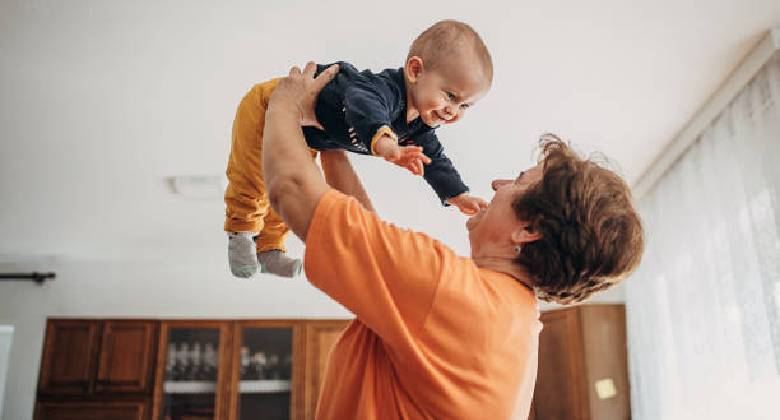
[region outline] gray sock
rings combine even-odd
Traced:
[[[248,278],[252,276],[256,273],[258,266],[257,260],[255,256],[256,246],[253,237],[258,234],[254,232],[230,232],[228,235],[228,255],[230,268],[233,275],[242,278]]]
[[[284,277],[296,277],[301,274],[302,265],[301,260],[288,257],[286,254],[279,250],[271,250],[257,253],[257,260],[261,266],[261,272],[266,273],[270,273]]]

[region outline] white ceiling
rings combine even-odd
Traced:
[[[769,28],[780,22],[780,0],[515,1],[511,2],[396,2],[250,1],[221,4],[210,1],[59,1],[1,0],[0,5],[0,254],[5,262],[45,256],[66,259],[171,260],[175,265],[224,261],[223,206],[219,192],[200,200],[171,195],[164,177],[179,175],[218,175],[224,172],[233,115],[239,99],[253,83],[283,74],[289,66],[313,59],[322,62],[344,59],[373,70],[400,66],[411,39],[428,25],[444,17],[465,20],[481,32],[495,59],[495,81],[492,91],[463,122],[439,131],[446,148],[472,190],[489,199],[489,179],[512,176],[532,161],[536,136],[550,130],[574,141],[584,151],[598,150],[615,160],[633,184],[663,148]],[[381,215],[398,224],[427,231],[464,253],[468,250],[462,216],[451,209],[442,209],[423,181],[374,158],[354,158],[355,163]]]

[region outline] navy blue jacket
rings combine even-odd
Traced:
[[[316,150],[340,149],[371,156],[371,141],[381,127],[388,125],[398,137],[399,144],[404,146],[413,145],[421,146],[425,155],[433,161],[425,166],[423,177],[434,190],[442,202],[469,191],[450,160],[444,153],[443,147],[436,137],[435,127],[429,127],[419,117],[410,123],[406,122],[407,102],[403,69],[387,69],[377,74],[367,70],[360,72],[348,62],[337,62],[340,66],[339,74],[319,93],[315,111],[317,119],[325,130],[309,127],[302,127],[308,146]],[[331,65],[317,65],[318,74]]]

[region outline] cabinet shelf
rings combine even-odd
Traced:
[[[239,381],[239,393],[276,393],[289,392],[291,389],[291,380],[248,380],[248,381]]]
[[[216,383],[212,381],[164,381],[164,393],[169,394],[195,394],[216,393]],[[290,380],[252,380],[248,381],[239,381],[239,393],[275,393],[290,392],[291,388],[291,384]]]
[[[212,381],[165,381],[163,385],[163,392],[169,394],[194,394],[215,393],[216,389],[216,382]]]

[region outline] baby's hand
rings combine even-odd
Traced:
[[[422,147],[416,146],[399,146],[394,139],[386,137],[379,140],[376,146],[377,153],[386,160],[406,169],[416,175],[422,176],[424,172],[423,166],[430,163],[431,159],[423,153]]]
[[[408,170],[416,175],[422,176],[424,173],[424,165],[431,163],[431,159],[422,152],[422,147],[414,146],[398,146],[398,153],[388,157],[386,155],[385,159],[395,164]]]
[[[480,198],[472,196],[466,193],[461,194],[448,200],[447,199],[447,203],[455,206],[463,213],[467,215],[473,215],[480,211],[480,209],[485,208],[489,205],[487,202]]]

